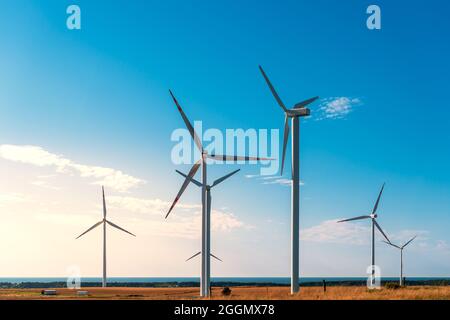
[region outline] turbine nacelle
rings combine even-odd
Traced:
[[[309,114],[311,113],[309,108],[303,108],[305,107],[298,109],[288,109],[285,113],[287,117],[292,117],[290,118],[297,117],[303,117],[311,115]]]

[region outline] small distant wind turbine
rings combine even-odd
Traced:
[[[283,173],[286,150],[289,134],[289,119],[292,118],[292,150],[291,154],[292,158],[292,171],[291,200],[291,294],[299,292],[299,199],[300,169],[299,164],[300,142],[300,117],[310,116],[310,109],[305,107],[315,101],[320,97],[314,97],[296,104],[292,109],[287,109],[261,66],[258,67],[264,78],[275,99],[284,112],[285,114],[284,133],[281,172],[281,176]]]
[[[211,194],[211,189],[227,179],[241,170],[238,169],[214,181],[212,185],[206,185],[206,190],[207,196],[206,194],[207,208],[207,216],[211,218],[211,201],[212,203]],[[222,260],[214,255],[210,251],[210,247],[211,249],[210,243],[211,239],[210,234],[211,230],[210,223],[211,219],[208,219],[208,224],[206,227],[207,236],[206,237],[208,242],[207,245],[207,250],[210,252],[206,252],[206,256],[211,256],[217,260],[222,261]],[[175,171],[187,179],[188,179],[197,186],[201,188],[203,187],[203,184],[191,177],[190,177],[177,170]],[[206,286],[209,292],[210,284],[210,269],[208,267],[206,277]],[[201,252],[198,252],[185,261],[188,261],[201,254]]]
[[[207,228],[210,224],[210,217],[207,213],[207,159],[223,161],[245,161],[274,160],[269,158],[263,158],[246,156],[228,155],[222,155],[210,154],[203,148],[201,140],[194,129],[171,90],[169,90],[171,96],[196,146],[201,151],[201,159],[196,162],[192,167],[165,217],[166,219],[169,215],[193,178],[201,165],[202,169],[202,232],[202,249],[201,253],[202,257],[202,263],[200,285],[200,294],[202,297],[206,297],[210,295],[207,279],[207,275],[210,269],[210,257],[206,252],[210,252],[209,247],[209,232],[207,232]]]
[[[372,225],[372,283],[376,282],[375,281],[375,231],[375,227],[378,229],[388,242],[390,243],[390,241],[387,236],[381,228],[375,219],[378,217],[377,212],[376,214],[380,199],[384,189],[385,184],[383,184],[380,192],[377,199],[374,207],[371,214],[370,215],[360,216],[352,218],[339,221],[338,222],[338,223],[356,220],[367,219],[371,219]]]
[[[105,195],[104,191],[104,187],[102,185],[103,207],[103,219],[95,224],[76,238],[77,239],[78,239],[101,224],[103,224],[103,268],[102,287],[106,287],[107,286],[106,263],[106,224],[108,224],[113,227],[129,234],[133,236],[135,236],[134,234],[122,228],[117,225],[106,219],[107,212],[106,207]]]
[[[418,236],[415,236],[407,242],[402,246],[399,246],[394,244],[390,242],[383,241],[383,242],[400,250],[400,286],[403,286],[403,249],[417,237]]]

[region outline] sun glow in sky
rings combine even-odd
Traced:
[[[379,209],[379,222],[394,242],[402,242],[417,234],[418,238],[405,254],[406,276],[450,276],[450,186],[449,81],[448,2],[428,1],[424,4],[376,1],[382,9],[382,30],[372,32],[366,28],[366,1],[245,1],[196,1],[196,5],[183,1],[76,1],[82,11],[82,30],[67,30],[66,23],[68,1],[43,1],[21,0],[0,3],[0,231],[0,276],[65,276],[70,266],[79,266],[84,277],[101,275],[101,229],[95,230],[75,241],[75,237],[102,218],[101,185],[105,186],[109,220],[136,234],[136,238],[108,228],[108,275],[113,276],[198,276],[200,267],[198,259],[185,263],[185,259],[200,250],[200,191],[191,185],[169,218],[163,219],[183,180],[174,170],[188,171],[190,166],[171,163],[172,131],[185,126],[167,91],[171,87],[192,122],[201,120],[205,129],[282,129],[284,117],[259,73],[258,64],[262,64],[287,106],[317,95],[322,98],[311,106],[312,116],[301,123],[301,276],[364,276],[370,261],[370,230],[367,221],[337,224],[338,219],[370,213],[382,182],[387,183]],[[259,165],[220,165],[208,167],[211,180],[240,167],[241,171],[213,191],[212,252],[225,262],[213,262],[212,276],[289,276],[290,188],[290,155],[288,151],[285,175],[260,176]],[[398,275],[398,252],[377,240],[377,261],[384,276]]]

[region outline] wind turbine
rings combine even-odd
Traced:
[[[117,225],[106,219],[107,212],[106,207],[105,195],[104,191],[104,187],[102,185],[103,207],[103,219],[95,224],[76,238],[77,239],[78,239],[101,224],[103,224],[103,268],[102,287],[106,287],[107,285],[106,264],[106,224],[108,224],[113,227],[129,234],[133,236],[135,236],[134,234],[122,228]]]
[[[207,236],[206,237],[208,242],[207,245],[208,252],[206,252],[207,257],[211,256],[217,260],[222,261],[222,260],[214,255],[210,251],[210,231],[211,203],[212,202],[211,195],[211,189],[227,179],[241,170],[238,169],[214,181],[212,185],[206,185],[206,190],[207,196],[206,194],[208,223],[206,227]],[[190,177],[177,170],[175,171],[187,179],[188,179],[197,186],[201,188],[203,187],[203,184],[191,177]],[[210,265],[209,263],[206,272],[206,287],[209,293],[210,283]],[[185,261],[188,261],[201,254],[201,252],[198,252]]]
[[[372,225],[372,275],[371,280],[372,278],[372,283],[375,283],[375,276],[374,278],[375,272],[375,227],[377,228],[389,243],[390,243],[390,241],[387,236],[381,228],[375,219],[378,217],[377,212],[376,214],[380,199],[384,189],[385,184],[384,182],[381,189],[373,209],[371,214],[369,215],[360,216],[348,219],[338,221],[338,223],[356,220],[367,219],[371,219]]]
[[[317,100],[320,97],[314,97],[296,104],[292,109],[287,109],[261,66],[258,66],[275,99],[284,112],[285,116],[283,147],[281,174],[282,176],[283,173],[286,150],[289,134],[289,118],[292,118],[292,174],[291,197],[291,293],[293,294],[299,292],[299,190],[300,179],[299,174],[299,162],[300,142],[299,138],[300,132],[300,117],[310,116],[310,109],[306,108],[306,106]]]
[[[167,218],[196,173],[201,165],[202,169],[202,233],[202,247],[201,254],[202,258],[200,288],[200,294],[203,298],[209,296],[209,286],[207,278],[207,275],[210,269],[210,256],[208,253],[210,252],[209,243],[210,245],[209,235],[210,217],[207,213],[207,159],[210,159],[222,161],[247,161],[270,160],[274,160],[272,159],[246,156],[236,156],[209,154],[203,147],[201,141],[171,90],[169,90],[171,96],[180,113],[183,120],[196,146],[201,151],[201,159],[196,162],[192,167],[165,217],[167,220]]]
[[[400,255],[400,286],[403,286],[403,249],[417,237],[418,236],[415,236],[407,242],[402,246],[399,246],[394,244],[390,242],[382,241],[385,243],[389,245],[399,249],[401,254]]]

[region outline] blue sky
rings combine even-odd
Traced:
[[[326,99],[312,106],[312,117],[302,123],[301,176],[305,184],[301,190],[301,228],[307,231],[301,245],[302,273],[308,276],[363,275],[369,260],[368,233],[358,227],[367,227],[363,222],[344,230],[332,231],[327,221],[366,213],[370,211],[382,182],[388,183],[380,206],[380,223],[394,239],[401,241],[416,233],[422,235],[409,258],[409,273],[416,275],[450,275],[450,239],[447,231],[450,226],[450,154],[448,93],[449,81],[448,2],[375,1],[382,9],[382,31],[370,31],[365,27],[367,1],[251,1],[196,1],[195,5],[184,1],[75,1],[82,9],[82,29],[74,32],[66,28],[66,8],[72,1],[22,1],[1,2],[0,99],[0,145],[39,147],[49,153],[63,156],[74,163],[115,169],[145,182],[129,190],[110,190],[118,204],[115,218],[138,228],[150,222],[153,229],[141,229],[145,236],[133,242],[117,234],[117,257],[130,246],[135,247],[135,264],[141,267],[111,269],[115,275],[197,275],[198,267],[195,263],[182,269],[171,267],[198,249],[198,239],[171,238],[170,234],[152,235],[149,230],[158,230],[158,224],[173,223],[123,205],[125,198],[171,202],[182,182],[173,169],[189,169],[171,164],[170,153],[174,143],[169,139],[172,131],[184,125],[168,94],[171,87],[191,120],[202,120],[204,128],[267,128],[282,128],[283,116],[258,71],[258,63],[263,66],[286,104],[290,105],[316,95]],[[257,166],[229,166],[210,169],[212,177],[238,167],[243,171],[222,186],[213,203],[230,227],[214,234],[213,248],[231,263],[216,266],[216,275],[289,275],[289,187],[277,184],[264,184],[261,179],[244,177],[259,173]],[[75,215],[90,219],[98,205],[97,178],[70,164],[78,178],[64,174],[61,163],[36,165],[36,161],[6,155],[0,161],[2,179],[0,191],[4,199],[27,198],[20,203],[8,201],[1,208],[11,225],[4,228],[21,224],[21,217],[34,214],[35,200],[40,198],[39,229],[50,231],[52,224],[75,234],[86,226]],[[50,275],[63,275],[65,265],[80,264],[90,276],[99,271],[99,253],[94,236],[82,243],[74,243],[70,236],[66,244],[76,253],[64,256]],[[339,97],[359,100],[342,117],[321,119],[320,107]],[[397,272],[396,252],[379,244],[378,255],[386,274],[393,275]],[[187,204],[199,204],[199,191],[191,186],[182,199]],[[18,271],[10,265],[5,275],[40,275],[49,269]],[[139,256],[144,249],[148,256],[158,256],[157,262]],[[328,232],[336,232],[332,239],[316,240]],[[181,256],[167,258],[162,247]],[[39,245],[50,248],[52,241],[50,237]],[[41,250],[42,261],[48,261],[48,252]],[[28,155],[42,157],[36,149]],[[17,253],[11,251],[7,256],[14,260]],[[52,206],[54,198],[62,200],[57,206]],[[82,258],[83,249],[92,251]],[[333,267],[324,261],[334,260]],[[152,245],[141,243],[148,239]]]

